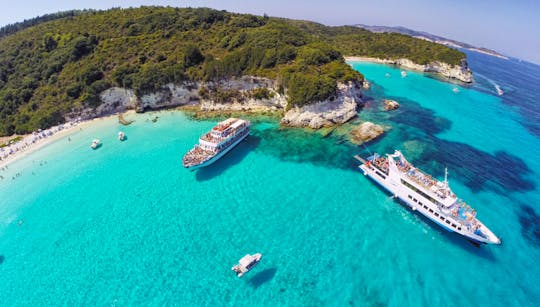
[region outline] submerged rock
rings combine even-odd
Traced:
[[[359,145],[366,142],[373,140],[384,133],[384,128],[380,125],[375,124],[371,122],[364,122],[357,127],[351,130],[349,134],[351,142]]]
[[[388,111],[394,110],[399,108],[400,106],[398,102],[394,100],[385,99],[384,102],[384,108],[387,112]]]

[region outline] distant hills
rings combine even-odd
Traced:
[[[508,57],[504,55],[493,50],[481,47],[476,47],[472,45],[458,41],[454,40],[431,34],[426,32],[413,30],[405,27],[399,26],[392,27],[390,26],[372,26],[361,24],[355,24],[354,26],[373,32],[378,33],[398,33],[433,42],[451,47],[467,49],[472,51],[481,53],[505,59],[508,59]]]

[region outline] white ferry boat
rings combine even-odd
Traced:
[[[362,163],[359,167],[364,173],[410,207],[451,232],[455,232],[476,243],[493,244],[501,244],[501,240],[476,218],[476,211],[455,195],[450,188],[447,179],[447,174],[445,170],[445,180],[441,182],[424,173],[409,163],[400,151],[396,150],[394,154],[388,154],[384,157],[375,154],[364,160],[358,156],[354,157]]]
[[[236,272],[238,277],[241,277],[259,263],[262,257],[262,254],[258,253],[257,253],[253,255],[248,254],[243,257],[239,260],[238,264],[234,266],[230,269]]]
[[[250,129],[250,122],[246,120],[234,118],[230,118],[221,122],[220,122],[209,132],[199,138],[199,143],[194,146],[183,158],[183,167],[194,170],[211,164],[223,156],[245,138],[249,135]]]

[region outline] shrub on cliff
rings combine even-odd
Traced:
[[[343,61],[341,54],[388,57],[403,56],[418,62],[441,60],[451,63],[460,62],[465,55],[444,46],[404,36],[372,33],[353,27],[327,27],[316,23],[232,13],[203,8],[142,7],[134,9],[113,9],[106,11],[79,11],[60,13],[33,19],[27,22],[0,28],[0,136],[15,132],[24,133],[62,122],[63,115],[86,106],[96,107],[100,104],[99,91],[112,85],[134,89],[138,95],[147,94],[170,82],[195,81],[213,81],[248,75],[265,77],[280,81],[280,89],[289,95],[289,106],[301,105],[328,98],[335,94],[337,82],[363,80],[363,76],[355,71]],[[220,99],[228,99],[231,93],[220,93]]]

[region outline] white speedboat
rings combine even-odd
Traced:
[[[453,193],[449,186],[446,171],[444,181],[439,181],[426,174],[408,162],[400,151],[396,150],[394,154],[388,154],[384,157],[377,154],[372,155],[365,160],[357,156],[354,157],[363,163],[358,167],[363,171],[364,175],[368,176],[387,190],[394,196],[416,211],[425,216],[448,231],[457,233],[476,243],[493,244],[501,244],[501,240],[476,217],[476,211]]]
[[[230,118],[221,122],[220,122],[209,132],[199,138],[199,143],[195,145],[192,149],[185,154],[183,158],[183,166],[188,169],[195,170],[195,169],[209,165],[213,163],[223,156],[249,135],[250,129],[250,122],[246,120],[234,118]]]
[[[95,139],[92,141],[91,148],[95,150],[96,149],[100,147],[101,145],[100,141],[99,139]]]
[[[255,266],[258,264],[262,257],[262,255],[263,254],[257,253],[253,255],[248,254],[243,257],[239,260],[238,264],[234,266],[230,269],[236,272],[238,277],[241,277]]]
[[[124,141],[125,137],[125,136],[124,132],[120,131],[118,134],[118,138],[120,141]]]
[[[407,75],[406,71],[401,71],[401,75],[404,79]]]
[[[500,86],[499,85],[495,85],[496,90],[498,95],[501,96],[505,93],[504,92]]]

